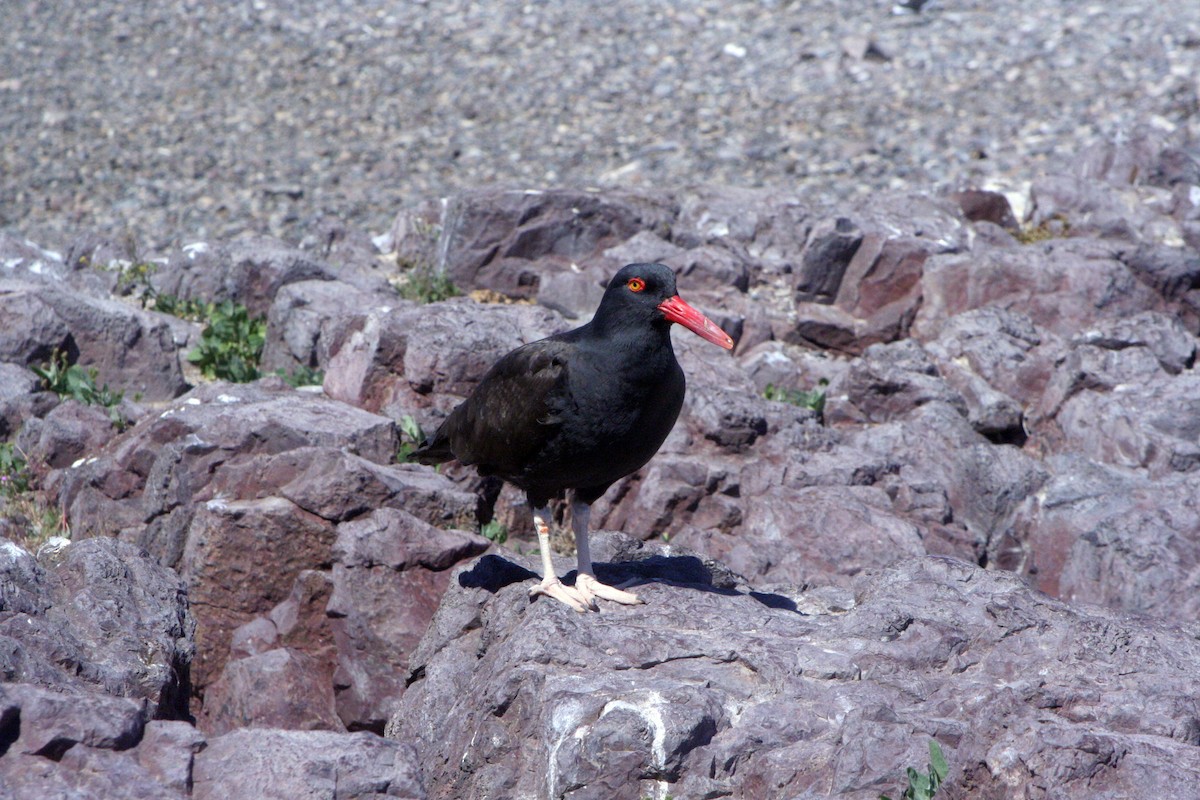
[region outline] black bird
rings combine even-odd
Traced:
[[[578,328],[521,346],[497,360],[474,391],[409,458],[430,466],[454,459],[477,468],[481,475],[496,475],[525,491],[533,513],[544,567],[543,580],[529,593],[550,595],[579,611],[596,608],[595,597],[627,604],[642,603],[636,595],[598,582],[593,573],[587,538],[590,506],[617,480],[640,468],[655,454],[672,429],[681,409],[686,382],[670,340],[670,324],[678,323],[725,349],[732,349],[734,342],[724,331],[677,295],[675,275],[666,265],[642,263],[623,267],[610,282],[592,321]],[[576,536],[578,567],[574,586],[564,585],[556,575],[549,555],[550,499],[571,488],[572,525]]]

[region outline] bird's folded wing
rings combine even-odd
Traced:
[[[464,463],[477,465],[491,473],[503,475],[513,473],[537,454],[557,426],[560,412],[571,402],[568,393],[568,344],[552,340],[544,340],[513,350],[494,365],[468,400],[458,407],[446,421],[446,433],[456,457]]]

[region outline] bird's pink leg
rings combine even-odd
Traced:
[[[533,510],[535,528],[537,533],[543,566],[543,579],[539,584],[531,588],[529,593],[531,598],[540,595],[545,595],[561,601],[580,613],[589,609],[596,610],[594,600],[585,596],[575,588],[564,585],[557,576],[552,562],[549,536],[551,517],[549,507],[542,507]]]
[[[591,559],[588,535],[588,527],[590,515],[590,505],[574,500],[571,507],[572,515],[572,524],[576,540],[577,556],[577,575],[574,588],[590,604],[594,607],[596,597],[627,605],[634,605],[644,603],[637,595],[602,583],[595,578]]]

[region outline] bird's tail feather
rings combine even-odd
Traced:
[[[455,459],[454,455],[450,448],[450,443],[447,437],[438,435],[440,431],[424,441],[421,446],[408,455],[407,461],[431,466],[443,463]]]

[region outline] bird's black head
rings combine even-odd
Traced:
[[[679,323],[706,339],[727,349],[733,349],[733,340],[714,323],[678,296],[674,271],[661,264],[647,263],[625,265],[610,281],[593,321],[597,328],[606,329],[616,326],[624,328],[643,326],[666,330],[671,323]]]

